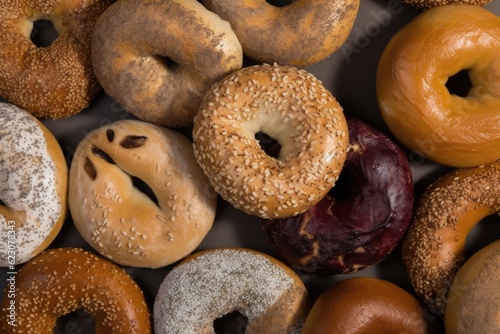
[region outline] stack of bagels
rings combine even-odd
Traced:
[[[500,22],[500,7],[488,1],[436,0],[389,0],[386,4],[364,3],[357,0],[233,1],[211,0],[24,0],[0,5],[0,268],[1,276],[0,328],[2,333],[51,333],[65,327],[92,330],[81,314],[94,318],[95,333],[303,333],[500,333],[495,283],[500,280],[500,242],[485,242],[476,232],[486,218],[500,213]],[[58,35],[47,46],[36,45],[34,35],[49,21]],[[348,76],[368,63],[372,77],[370,86]],[[451,82],[458,78],[462,90],[456,90]],[[377,59],[361,65],[367,54]]]

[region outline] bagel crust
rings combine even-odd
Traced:
[[[286,66],[256,65],[244,68],[217,83],[205,97],[195,121],[193,132],[195,156],[217,192],[235,207],[249,214],[265,218],[283,218],[298,214],[315,204],[332,188],[338,178],[346,157],[348,138],[347,124],[342,108],[331,94],[313,75],[303,70]],[[254,137],[260,131],[277,140],[282,147],[277,159],[266,154]]]
[[[154,306],[154,326],[156,334],[168,334],[172,333],[183,334],[214,334],[213,324],[215,319],[236,310],[248,319],[245,334],[280,333],[299,334],[302,327],[303,322],[310,308],[310,303],[307,290],[300,278],[293,270],[269,255],[249,249],[239,248],[223,248],[206,250],[193,254],[178,265],[166,276],[159,289]]]
[[[446,298],[451,284],[458,270],[465,262],[464,251],[467,236],[472,229],[482,218],[500,212],[500,162],[493,163],[479,167],[459,169],[442,177],[425,191],[417,208],[413,221],[403,242],[402,256],[412,285],[432,311],[441,316],[444,314]]]
[[[215,218],[217,197],[210,183],[195,161],[191,140],[178,132],[148,123],[134,120],[121,120],[93,131],[82,140],[76,150],[70,170],[69,197],[69,207],[76,227],[86,241],[101,254],[119,264],[136,267],[156,268],[171,264],[190,254],[201,242],[211,228]],[[141,179],[154,193],[157,203],[134,186],[132,176]]]
[[[473,167],[492,162],[500,158],[500,89],[500,20],[497,15],[481,7],[469,5],[447,5],[432,8],[423,12],[395,34],[384,50],[379,62],[376,81],[377,97],[381,113],[391,132],[408,148],[435,162],[452,167]],[[448,79],[462,70],[467,70],[472,86],[465,98],[451,93],[446,86]]]
[[[76,248],[60,248],[48,250],[34,258],[23,266],[15,276],[15,296],[9,296],[6,289],[0,309],[0,315],[2,334],[26,333],[49,334],[54,333],[57,318],[66,314],[82,309],[92,315],[96,322],[96,334],[142,333],[147,334],[151,333],[151,325],[150,314],[142,291],[134,281],[123,269],[108,261],[87,251]],[[9,324],[9,307],[13,302],[16,308],[15,321],[14,325]]]
[[[390,254],[404,237],[412,218],[414,198],[414,189],[410,165],[404,152],[384,134],[376,130],[360,120],[347,116],[347,123],[349,131],[349,150],[338,182],[342,190],[337,191],[335,187],[317,204],[299,215],[284,219],[260,220],[269,240],[280,256],[288,264],[304,273],[337,274],[355,272],[380,262]]]
[[[359,9],[359,0],[296,0],[283,7],[277,7],[264,0],[202,0],[201,2],[210,10],[216,13],[229,22],[241,42],[244,54],[260,63],[275,63],[300,67],[307,67],[327,58],[341,46],[347,38],[352,28]]]
[[[399,0],[403,3],[420,9],[427,9],[433,7],[454,4],[460,4],[471,5],[484,6],[492,1],[490,0]]]
[[[500,239],[481,249],[470,257],[457,273],[450,288],[447,299],[445,314],[445,325],[446,333],[451,334],[484,333],[500,333],[500,326],[498,312],[500,308],[500,292],[498,288],[500,273]]]
[[[112,2],[111,0],[78,0],[74,1],[56,0],[30,0],[8,1],[2,0],[0,6],[0,95],[12,103],[26,110],[37,117],[58,119],[70,116],[79,112],[88,106],[100,89],[98,82],[93,73],[91,61],[91,40],[92,30],[96,21],[101,14]],[[51,20],[59,36],[47,47],[37,47],[30,39],[34,20]]]
[[[141,120],[169,127],[185,127],[192,126],[194,116],[204,95],[215,81],[242,67],[243,57],[240,43],[229,24],[194,0],[119,0],[109,7],[99,19],[94,30],[92,45],[92,59],[95,72],[106,93],[118,102],[128,111]]]
[[[0,103],[0,231],[4,237],[0,239],[0,267],[6,267],[15,264],[24,263],[46,249],[58,234],[67,216],[68,168],[61,147],[51,132],[35,117],[23,109],[7,103]]]
[[[313,305],[304,325],[302,334],[329,334],[333,333],[364,334],[429,334],[434,326],[426,321],[422,306],[416,298],[405,290],[390,282],[380,279],[361,277],[353,277],[335,283],[324,291],[320,295]]]

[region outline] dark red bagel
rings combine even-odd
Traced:
[[[319,203],[302,214],[286,219],[262,220],[262,225],[270,240],[280,256],[292,266],[304,272],[313,273],[335,274],[354,272],[381,261],[389,255],[399,242],[408,228],[412,214],[414,198],[412,174],[408,161],[403,151],[384,134],[376,130],[359,120],[348,118],[350,146],[345,164],[337,184]]]

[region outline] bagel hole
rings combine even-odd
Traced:
[[[467,236],[465,246],[465,257],[468,258],[478,251],[484,247],[497,240],[500,239],[500,233],[498,229],[498,225],[500,222],[500,218],[496,215],[492,215],[483,219],[478,223],[474,226]]]
[[[95,321],[93,317],[88,313],[81,309],[77,310],[69,313],[58,318],[56,322],[53,333],[56,334],[70,333],[74,334],[81,333],[95,333]]]
[[[142,180],[139,178],[132,176],[131,175],[133,185],[136,188],[147,196],[157,205],[158,205],[158,200],[152,189]]]
[[[170,70],[174,70],[178,68],[180,65],[170,58],[165,56],[159,55],[154,56],[154,58],[162,64],[168,69]]]
[[[294,1],[292,0],[266,0],[267,3],[273,6],[278,7],[283,7],[288,5],[292,3]]]
[[[247,318],[238,311],[234,311],[216,319],[215,320],[213,326],[214,326],[214,330],[216,334],[240,334],[245,332],[247,325]]]
[[[472,88],[472,84],[467,70],[462,70],[454,75],[449,77],[445,85],[448,90],[450,94],[456,95],[462,97],[466,97],[469,93],[470,89]]]
[[[39,47],[47,47],[51,45],[58,36],[57,30],[55,28],[53,24],[50,20],[44,20],[38,20],[33,22],[33,27],[30,36],[32,43]]]
[[[266,134],[263,132],[259,132],[255,134],[255,139],[258,141],[261,148],[266,154],[272,157],[277,159],[279,157],[281,149],[281,145],[274,139],[270,136]]]

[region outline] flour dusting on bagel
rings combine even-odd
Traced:
[[[14,261],[18,264],[26,262],[49,246],[59,232],[67,214],[67,203],[68,169],[61,148],[52,133],[32,115],[25,110],[7,103],[0,103],[0,181],[0,230],[4,238],[0,238],[0,266],[8,266],[8,250],[9,240],[8,235],[15,235],[16,256]]]

